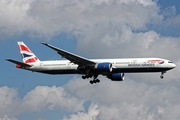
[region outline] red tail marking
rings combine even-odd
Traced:
[[[25,63],[30,63],[35,62],[39,59],[36,57],[35,58],[31,58],[25,61]]]
[[[19,49],[23,51],[26,51],[32,53],[30,49],[23,45],[19,45]]]

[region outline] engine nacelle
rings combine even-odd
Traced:
[[[100,72],[112,72],[112,63],[106,62],[102,62],[104,63],[97,63],[95,67],[95,69],[99,71]]]
[[[116,73],[106,76],[113,81],[123,81],[125,77],[124,73]]]

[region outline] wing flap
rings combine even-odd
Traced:
[[[7,58],[6,60],[15,64],[20,65],[23,67],[31,67],[31,65],[21,62],[11,59]]]
[[[91,61],[85,58],[74,54],[58,48],[53,46],[46,43],[42,43],[44,42],[40,43],[42,44],[56,51],[57,51],[58,54],[67,59],[73,63],[83,66],[94,66],[96,63],[97,62]]]

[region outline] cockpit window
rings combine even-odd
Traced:
[[[168,61],[168,63],[174,63],[172,61]]]

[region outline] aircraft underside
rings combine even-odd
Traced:
[[[112,69],[114,70],[110,73],[108,74],[116,73],[120,73],[118,72],[123,73],[129,73],[142,72],[140,73],[147,72],[160,72],[169,70],[172,68],[160,68],[156,67],[158,68],[124,68]],[[49,74],[85,74],[85,72],[77,70],[73,70],[75,69],[71,70],[47,70],[37,71],[35,72],[39,72]],[[93,73],[89,72],[92,74],[96,74],[94,73],[98,74],[102,74],[99,72],[91,72]]]
[[[118,73],[123,73],[123,77],[124,77],[124,73],[139,73],[154,72],[161,72],[161,76],[159,77],[163,78],[163,75],[166,71],[172,69],[170,68],[162,68],[156,67],[158,68],[123,68],[113,69],[111,73],[102,73],[97,71],[93,71],[88,73],[85,73],[85,71],[80,71],[76,69],[77,70],[71,69],[73,70],[49,70],[35,71],[38,72],[48,74],[56,75],[61,74],[59,75],[66,74],[79,74],[83,75],[82,78],[85,79],[92,78],[94,79],[90,81],[91,84],[95,83],[99,83],[101,81],[98,79],[97,78],[99,74],[109,77],[107,76]],[[123,79],[121,80],[111,80],[114,81],[123,81]]]

